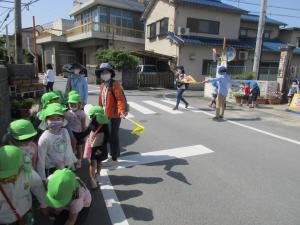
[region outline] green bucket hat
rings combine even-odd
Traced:
[[[2,179],[17,175],[18,174],[20,169],[23,164],[23,157],[21,149],[15,146],[11,145],[7,145],[0,148],[0,179]]]
[[[20,141],[24,140],[29,139],[37,135],[37,132],[33,126],[33,125],[29,120],[21,119],[19,120],[18,120],[11,122],[8,128],[8,133],[16,140]]]
[[[61,170],[57,170],[49,177],[48,186],[47,184],[48,190],[46,196],[46,202],[49,207],[54,208],[61,208],[65,206],[71,201],[73,196],[73,192],[79,187],[79,184],[74,173],[70,170],[68,169],[65,169]]]
[[[49,104],[51,100],[56,99],[61,97],[54,92],[49,92],[44,94],[43,95],[41,98],[41,100],[42,108],[46,108],[48,104]]]
[[[82,100],[80,100],[80,95],[78,94],[71,94],[73,95],[69,95],[68,99],[68,103],[78,103]]]
[[[44,120],[48,117],[53,115],[57,115],[64,116],[64,112],[68,109],[62,105],[58,103],[53,103],[49,104],[43,111],[41,111],[40,119],[42,120]]]
[[[68,97],[74,94],[80,95],[78,91],[73,90],[68,93]]]
[[[99,106],[93,106],[88,110],[87,114],[90,118],[94,116],[96,116],[96,119],[98,123],[103,124],[107,124],[109,121],[107,117],[104,112],[103,108],[102,108]]]

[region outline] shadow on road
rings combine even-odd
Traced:
[[[132,130],[128,130],[126,129],[120,128],[119,133],[121,149],[121,153],[127,151],[126,147],[131,145],[135,143],[138,139],[139,137],[140,136],[131,134],[131,133]]]
[[[155,184],[159,183],[163,181],[163,179],[158,177],[140,177],[128,176],[124,176],[110,175],[109,177],[113,186],[123,185],[127,186],[128,185],[145,184]]]
[[[125,204],[121,204],[122,207],[125,213],[127,219],[131,218],[137,221],[152,221],[154,217],[153,218],[153,214],[152,210],[144,207],[138,207],[131,205]]]

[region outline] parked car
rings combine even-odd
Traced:
[[[73,74],[74,73],[73,64],[65,64],[65,66],[64,64],[62,68],[63,72],[63,76],[64,78],[68,78],[70,74]],[[82,68],[80,72],[80,73],[85,75],[86,78],[87,76],[87,70],[84,66],[80,64],[81,68]]]

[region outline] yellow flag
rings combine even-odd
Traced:
[[[132,131],[131,134],[137,135],[143,133],[145,129],[144,126],[143,126],[137,122],[128,118],[125,118],[132,123],[132,124],[136,126]]]

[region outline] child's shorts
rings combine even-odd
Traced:
[[[82,133],[78,133],[73,131],[73,134],[77,142],[77,145],[84,145],[85,143],[84,137],[83,139],[80,135]]]
[[[251,101],[256,101],[258,96],[256,95],[252,95],[251,97]]]
[[[242,99],[243,97],[243,100],[249,100],[249,96],[247,95],[243,95]]]
[[[107,147],[92,147],[91,152],[91,160],[103,161],[107,159],[108,158],[108,154]]]

